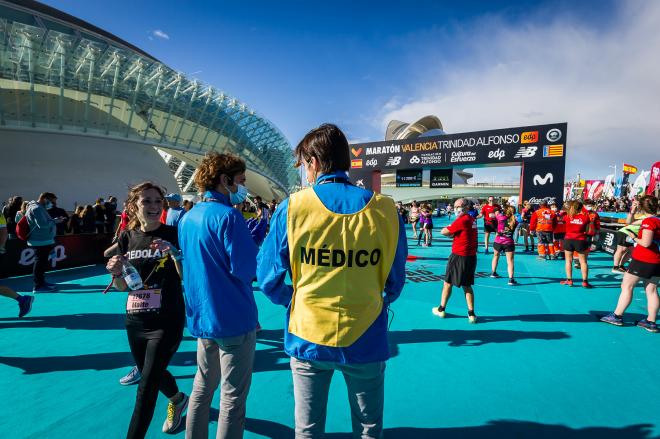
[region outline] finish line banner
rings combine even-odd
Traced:
[[[567,123],[541,125],[462,133],[351,145],[351,165],[350,178],[356,184],[371,188],[371,174],[376,170],[430,169],[454,167],[462,169],[478,166],[518,165],[523,164],[523,176],[521,180],[523,199],[562,201],[566,151]],[[526,170],[524,164],[529,164]]]

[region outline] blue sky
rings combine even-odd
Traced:
[[[441,118],[448,133],[565,121],[569,121],[569,175],[579,170],[596,178],[608,172],[607,165],[625,160],[646,168],[652,159],[660,159],[657,149],[658,128],[649,121],[660,114],[657,108],[658,80],[643,72],[658,65],[645,58],[657,58],[660,40],[651,19],[660,18],[660,2],[564,1],[540,2],[518,1],[428,2],[262,2],[115,0],[111,3],[86,0],[49,0],[45,2],[107,30],[141,48],[167,64],[231,94],[274,122],[295,146],[305,132],[323,122],[337,122],[354,141],[382,141],[386,122],[394,117],[406,121],[431,113]],[[619,151],[622,141],[629,141],[632,134],[640,153],[630,158],[630,149]],[[603,120],[604,113],[622,120],[614,126]],[[480,169],[476,175],[485,179],[496,174]],[[631,93],[621,86],[634,81]],[[515,178],[515,170],[499,179]],[[593,152],[607,150],[607,158]],[[597,130],[607,130],[607,134],[593,135]]]

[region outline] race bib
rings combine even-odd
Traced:
[[[129,292],[126,307],[126,312],[130,314],[146,313],[151,312],[159,312],[161,307],[161,289],[147,289],[145,290],[137,290]]]
[[[551,215],[549,214],[544,214],[544,218],[547,220],[550,220],[551,219]]]

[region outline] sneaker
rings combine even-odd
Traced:
[[[137,366],[134,366],[129,372],[128,374],[123,377],[119,380],[119,383],[126,386],[136,384],[141,380],[141,374]]]
[[[500,278],[500,275],[495,272],[494,272],[489,276],[492,278]]]
[[[183,395],[183,399],[177,404],[172,403],[171,401],[168,403],[166,420],[164,422],[162,429],[163,433],[173,434],[177,430],[181,423],[183,413],[187,407],[189,399],[184,393]]]
[[[432,313],[437,316],[441,318],[445,318],[446,316],[446,311],[444,310],[440,310],[440,308],[438,307],[433,307],[432,309]]]
[[[490,251],[486,248],[485,250],[484,248],[484,254],[488,254],[489,252]]]
[[[565,279],[567,280],[560,281],[561,286],[562,285],[566,285],[572,287],[573,285],[573,281],[569,279]]]
[[[514,286],[519,284],[518,283],[514,278],[510,278],[508,282],[508,285]]]
[[[622,318],[618,317],[612,312],[600,318],[600,321],[603,322],[611,324],[617,326],[623,326],[623,322]]]
[[[546,256],[542,255],[538,255],[537,258],[539,260],[546,260]]]
[[[472,315],[468,314],[468,319],[470,324],[476,324],[477,322],[477,316],[473,314]]]
[[[623,266],[619,266],[618,268],[618,272],[621,274],[626,273],[627,271]]]
[[[559,258],[555,255],[551,255],[550,258],[552,260],[556,260]]]
[[[611,273],[616,274],[621,274],[621,270],[620,272],[619,267],[616,266],[612,268]]]
[[[55,290],[59,289],[58,288],[58,285],[54,283],[46,282],[45,281],[44,285]]]
[[[582,283],[582,287],[585,288],[590,289],[594,288],[593,284],[592,286],[588,281],[583,281]]]
[[[43,286],[33,288],[33,293],[48,293],[57,291],[57,288],[53,286],[48,286],[47,284],[41,285]]]
[[[31,310],[32,304],[34,300],[34,296],[29,296],[25,295],[27,296],[19,296],[18,299],[19,309],[19,313],[18,317],[21,318],[27,315]]]
[[[656,322],[649,321],[648,319],[644,319],[637,322],[636,321],[636,326],[640,327],[647,330],[647,331],[655,333],[659,332],[658,329]]]
[[[581,268],[580,264],[576,264],[575,263],[574,268],[580,270],[578,269],[582,269]]]

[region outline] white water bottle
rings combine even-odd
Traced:
[[[122,272],[122,276],[124,280],[128,286],[131,290],[137,290],[143,288],[143,283],[140,275],[136,268],[126,260],[123,263]]]

